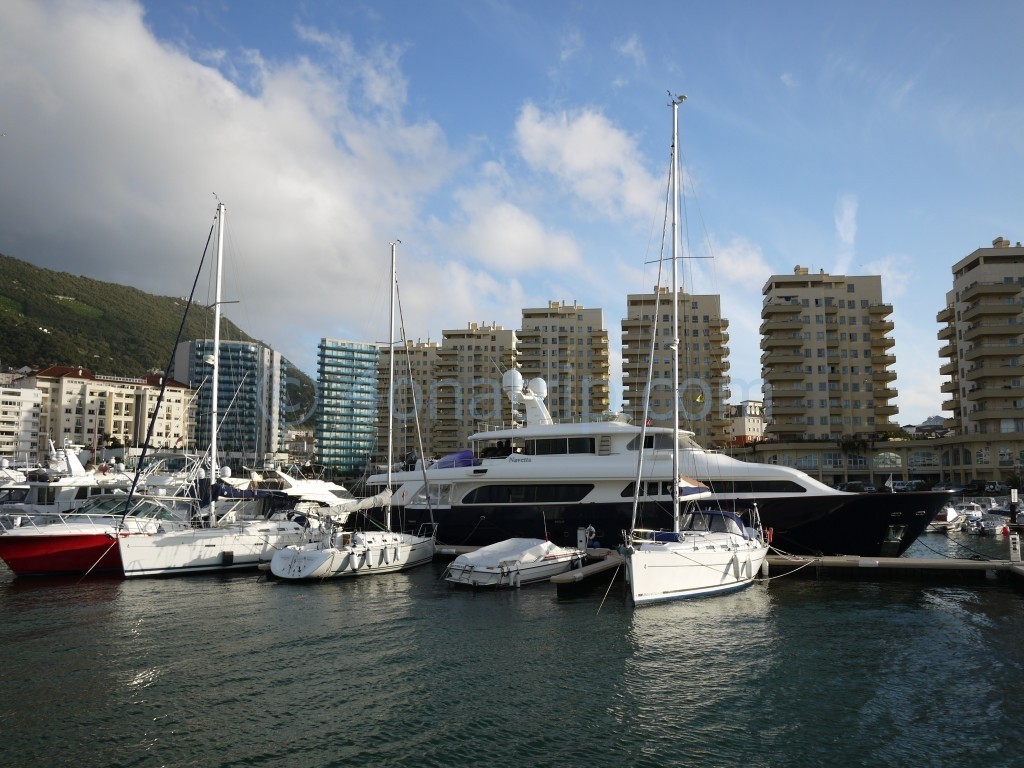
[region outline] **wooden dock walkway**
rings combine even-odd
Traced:
[[[1007,578],[1019,585],[1024,585],[1024,567],[1021,563],[1008,560],[983,560],[940,558],[835,556],[806,557],[771,554],[766,560],[769,576],[790,575],[817,578],[834,577],[838,578],[885,579],[937,579],[958,580]]]

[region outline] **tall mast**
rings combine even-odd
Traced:
[[[679,305],[680,299],[678,282],[679,234],[679,165],[678,142],[678,107],[687,98],[683,95],[670,95],[672,99],[673,119],[673,131],[671,156],[672,204],[671,228],[672,232],[672,289],[673,311],[672,364],[673,386],[672,484],[673,518],[674,531],[679,532],[680,470],[679,439],[680,405],[679,357]]]
[[[390,491],[392,483],[393,439],[394,413],[394,374],[395,362],[394,358],[395,350],[395,296],[397,285],[396,258],[397,245],[401,240],[391,241],[391,281],[389,339],[390,358],[389,366],[388,407],[387,481],[387,486]],[[388,505],[386,515],[386,528],[390,531],[390,505]]]
[[[215,284],[214,324],[211,385],[211,439],[210,443],[211,471],[210,480],[212,484],[217,482],[219,472],[217,446],[218,418],[219,362],[220,329],[221,315],[223,246],[226,208],[222,202],[218,202],[217,214],[218,222],[217,234]],[[214,494],[211,494],[210,509],[210,521],[212,526],[216,521]]]

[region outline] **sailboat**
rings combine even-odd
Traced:
[[[244,519],[233,506],[226,514],[218,516],[216,499],[211,499],[205,514],[196,527],[139,533],[124,529],[116,533],[124,575],[128,577],[215,572],[253,568],[270,559],[272,551],[308,539],[310,528],[318,522],[305,517],[277,514],[270,518]],[[215,482],[220,475],[217,450],[219,357],[220,352],[221,290],[226,206],[218,200],[215,281],[214,329],[211,382],[211,433],[209,477]]]
[[[319,540],[305,544],[289,546],[275,551],[270,562],[271,573],[278,578],[293,580],[320,580],[328,578],[396,572],[432,562],[436,548],[436,525],[428,523],[416,534],[394,531],[391,526],[391,481],[393,446],[393,419],[389,418],[387,455],[389,480],[384,490],[371,498],[372,506],[384,507],[385,512],[383,529],[367,515],[360,516],[367,524],[365,531],[340,522],[326,526]],[[397,283],[396,263],[397,243],[391,244],[391,288],[390,321],[389,414],[394,413],[394,355],[395,298]],[[353,520],[352,509],[347,516],[349,521]]]
[[[639,452],[631,527],[624,535],[620,551],[623,556],[632,600],[637,605],[719,594],[750,586],[762,565],[769,549],[760,530],[756,506],[750,514],[750,525],[734,513],[699,504],[712,498],[710,490],[703,484],[680,475],[680,443],[686,440],[686,433],[679,430],[680,403],[679,370],[679,302],[678,270],[679,250],[679,187],[678,108],[686,97],[670,95],[673,117],[671,164],[671,260],[673,319],[673,421],[671,492],[673,527],[671,531],[658,531],[636,527],[643,474],[642,452]]]

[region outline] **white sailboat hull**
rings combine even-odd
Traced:
[[[434,538],[395,532],[352,533],[336,534],[320,542],[286,547],[275,552],[270,561],[270,570],[275,577],[292,580],[318,580],[337,577],[370,575],[396,572],[432,562],[436,547]]]
[[[146,534],[121,535],[118,542],[125,577],[214,572],[252,568],[271,559],[274,552],[307,539],[308,529],[294,522],[285,520],[257,521],[220,528],[202,528]]]
[[[768,547],[758,540],[738,542],[728,540],[731,536],[727,534],[688,534],[679,536],[683,540],[674,542],[650,541],[637,542],[624,548],[626,571],[634,604],[638,605],[682,599],[709,596],[742,589],[750,585],[758,574],[767,555]]]

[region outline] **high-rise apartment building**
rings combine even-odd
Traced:
[[[887,335],[894,327],[890,317],[892,306],[883,302],[880,276],[834,276],[797,266],[792,275],[772,275],[763,287],[761,358],[765,400],[766,436],[784,441],[843,438],[867,439],[893,428],[889,420],[899,410],[889,402],[898,394],[891,384],[896,380],[895,358],[888,350],[896,343]]]
[[[218,427],[217,441],[220,464],[230,464],[235,471],[258,464],[268,455],[276,454],[283,447],[285,424],[282,409],[286,372],[289,366],[279,353],[257,342],[221,340],[220,344],[219,369],[217,392]],[[212,394],[214,389],[211,381],[213,340],[202,339],[179,343],[173,359],[171,375],[198,390],[194,436],[195,444],[200,451],[208,449],[211,440]]]
[[[316,406],[316,427],[317,461],[335,473],[351,476],[363,474],[374,452],[377,433],[378,414],[377,369],[380,351],[377,344],[322,338],[318,353],[318,396]]]
[[[565,421],[588,421],[607,412],[609,407],[609,338],[601,309],[587,309],[574,302],[570,305],[563,302],[551,301],[546,308],[523,308],[521,329],[517,333],[517,359],[524,379],[543,378],[548,387],[546,403],[553,419]]]
[[[430,401],[436,415],[436,453],[449,453],[466,447],[469,435],[489,426],[511,419],[511,409],[501,389],[503,371],[517,367],[517,336],[515,331],[503,329],[500,325],[469,322],[466,328],[442,331],[442,342],[437,354],[435,386]]]
[[[414,456],[437,457],[439,436],[435,397],[438,384],[437,369],[440,345],[436,342],[424,342],[408,340],[404,347],[395,345],[393,414],[389,414],[389,400],[388,389],[391,378],[391,348],[385,345],[380,348],[377,378],[377,426],[375,460],[382,465],[387,462],[389,415],[392,423],[392,462],[398,462]]]
[[[950,377],[940,388],[949,396],[942,408],[953,413],[946,423],[963,435],[1024,433],[1024,249],[1018,241],[1013,247],[1007,239],[1001,237],[994,240],[991,248],[979,248],[953,265],[953,289],[946,294],[946,307],[937,314],[936,320],[943,325],[937,337],[944,343],[938,354],[947,361],[939,372]]]
[[[707,447],[716,447],[725,444],[729,421],[724,407],[729,397],[728,320],[722,316],[720,296],[690,294],[680,290],[677,297],[678,305],[679,405],[681,426],[694,432],[698,441]],[[644,390],[649,385],[648,420],[655,425],[671,425],[673,416],[672,396],[674,319],[671,288],[657,287],[653,293],[627,295],[627,316],[622,322],[623,411],[637,423],[644,417]]]

